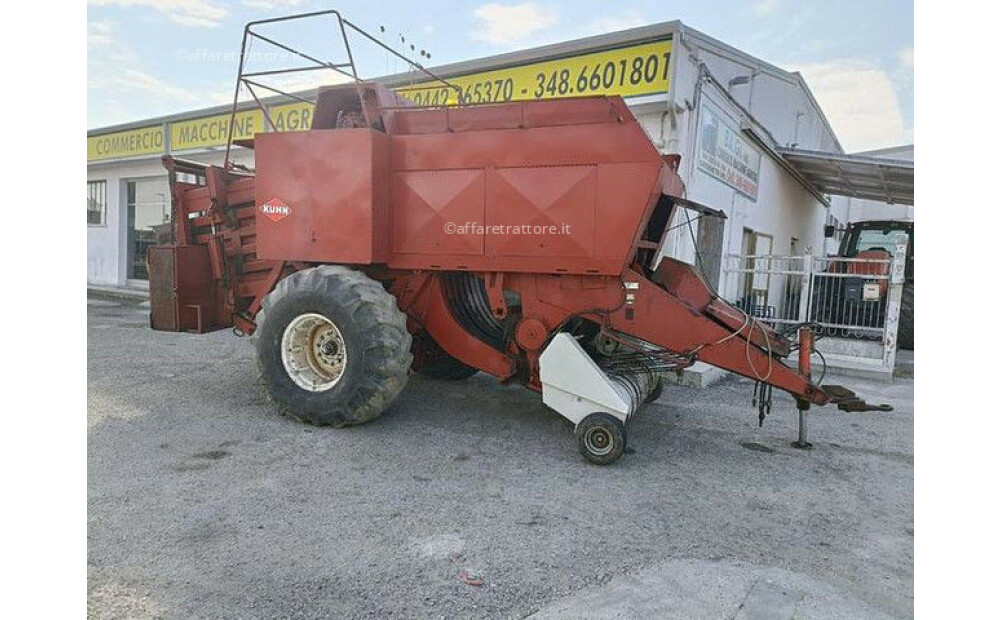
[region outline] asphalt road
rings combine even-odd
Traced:
[[[89,617],[106,618],[529,617],[801,618],[910,617],[913,613],[913,387],[911,379],[885,385],[853,380],[860,393],[897,406],[894,413],[841,413],[829,408],[814,410],[811,420],[812,451],[794,450],[795,408],[789,397],[775,393],[775,413],[758,429],[749,381],[729,379],[707,390],[672,385],[636,419],[628,445],[636,451],[609,468],[589,465],[576,452],[569,424],[521,387],[503,387],[482,374],[462,383],[441,383],[414,377],[386,415],[370,425],[341,430],[312,428],[276,415],[258,382],[251,341],[224,331],[202,336],[151,332],[144,309],[125,303],[92,300],[88,305],[88,531]]]

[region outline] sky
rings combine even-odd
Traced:
[[[765,0],[597,1],[591,0],[458,2],[438,0],[391,2],[344,0],[88,0],[88,129],[226,103],[232,100],[242,28],[249,20],[334,8],[357,25],[374,33],[385,27],[385,40],[395,43],[403,36],[415,59],[424,48],[432,57],[423,64],[433,66],[674,19],[776,66],[802,73],[846,150],[852,152],[913,143],[913,1],[881,0]],[[328,24],[315,22],[307,27],[271,31],[280,41],[295,40],[295,47],[323,58],[339,57],[336,39]],[[404,65],[372,50],[357,63],[364,78],[404,70]],[[278,55],[258,49],[251,70],[275,68],[284,64]],[[284,78],[283,88],[309,88],[324,76],[301,74]]]

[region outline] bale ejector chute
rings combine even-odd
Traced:
[[[358,80],[347,33],[384,45],[332,11],[280,19],[333,18],[348,53],[344,64],[309,60],[352,78],[350,83],[317,89],[311,130],[261,133],[238,144],[255,150],[255,170],[220,167],[164,158],[172,184],[174,241],[149,250],[153,329],[204,332],[227,328],[257,336],[257,358],[270,396],[282,411],[313,424],[343,426],[366,422],[380,415],[401,391],[411,370],[438,379],[460,379],[480,371],[540,392],[544,402],[575,424],[579,450],[592,462],[603,464],[619,459],[625,447],[627,424],[644,402],[657,398],[662,374],[703,361],[789,392],[799,405],[803,434],[809,405],[856,399],[851,392],[827,390],[813,382],[808,368],[812,334],[805,328],[796,344],[717,296],[689,264],[665,257],[667,234],[680,209],[692,209],[709,218],[724,214],[685,199],[676,156],[659,154],[620,96],[431,107],[416,106],[377,83]],[[237,89],[245,85],[267,117],[268,108],[257,96],[260,74],[246,73],[241,62]],[[243,39],[264,38],[255,29],[276,19],[248,24]],[[784,362],[799,347],[798,368]],[[426,80],[439,79],[413,63]]]

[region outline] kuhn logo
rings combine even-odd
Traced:
[[[272,199],[260,205],[260,212],[271,220],[276,222],[291,214],[291,208],[276,197]]]

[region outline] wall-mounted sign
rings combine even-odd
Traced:
[[[449,83],[460,88],[465,102],[472,103],[504,102],[592,95],[612,95],[631,96],[668,92],[670,84],[670,67],[672,40],[659,41],[484,72],[449,78]],[[458,91],[435,82],[423,82],[413,86],[397,87],[395,91],[420,105],[453,105],[458,103]]]
[[[231,115],[227,113],[218,115],[190,120],[171,123],[170,128],[170,145],[172,151],[219,146],[225,146],[228,140]],[[261,110],[255,109],[237,113],[234,122],[234,139],[241,139],[252,138],[254,134],[264,130],[263,114]]]
[[[268,113],[272,122],[274,123],[276,131],[302,131],[310,129],[312,120],[312,116],[314,105],[309,103],[299,102],[276,106],[268,108]]]
[[[450,83],[460,88],[463,100],[470,103],[504,102],[595,95],[634,96],[668,92],[670,87],[672,40],[666,39],[658,41],[478,73],[449,79]],[[162,126],[88,138],[88,161],[165,152]],[[230,113],[170,123],[170,147],[172,151],[222,146],[227,143]],[[294,131],[309,130],[312,121],[313,104],[296,102],[269,107],[268,111],[277,131]],[[451,105],[459,103],[459,93],[454,89],[430,81],[414,85],[397,87],[396,91],[419,105]],[[260,109],[237,113],[233,136],[238,139],[252,138],[254,134],[270,130]]]
[[[162,153],[164,149],[163,129],[161,125],[89,137],[87,139],[87,160],[99,160]]]
[[[703,100],[699,125],[698,148],[698,168],[723,182],[755,202],[758,194],[760,169],[762,153],[739,132],[731,128],[723,119],[723,114]]]

